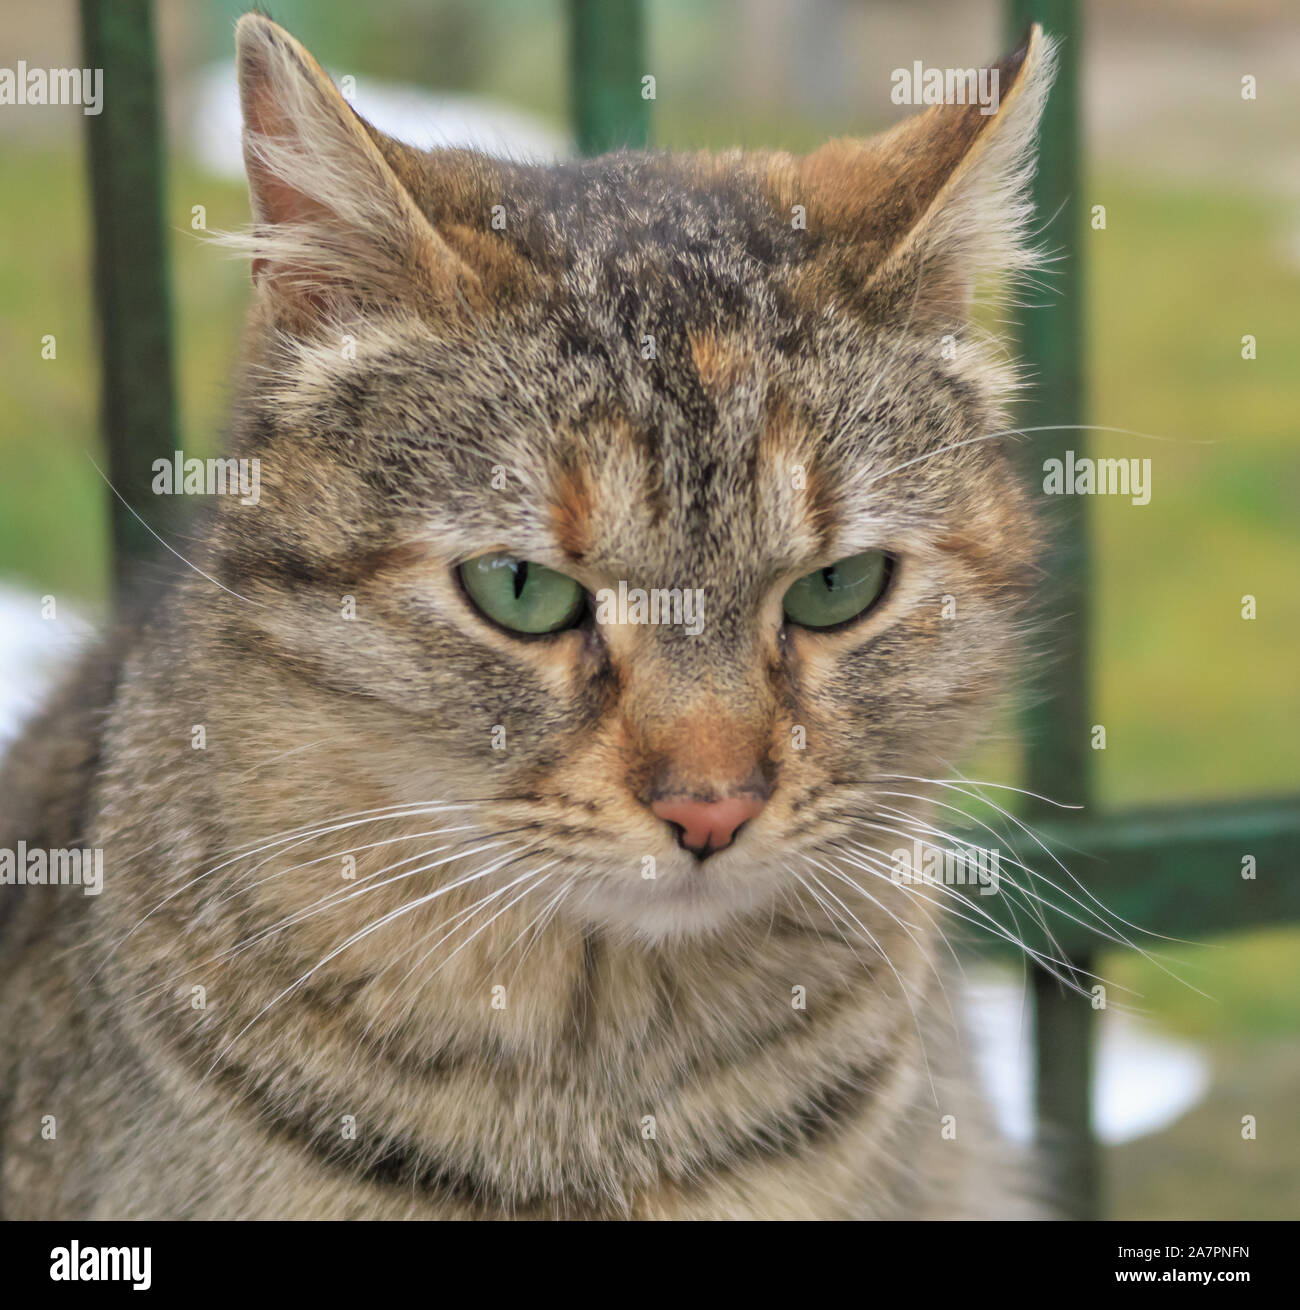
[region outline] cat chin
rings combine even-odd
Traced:
[[[706,866],[657,878],[652,885],[593,887],[583,899],[582,910],[592,925],[626,939],[653,946],[700,939],[720,934],[766,906],[776,889],[757,872],[748,876],[736,869],[723,874]]]

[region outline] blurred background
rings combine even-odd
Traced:
[[[1291,0],[1092,0],[1084,5],[1085,199],[1107,207],[1107,229],[1085,234],[1089,420],[1177,439],[1160,447],[1151,504],[1136,510],[1119,497],[1091,499],[1094,710],[1110,739],[1097,761],[1097,799],[1103,806],[1292,792],[1300,778],[1300,531],[1300,7]],[[0,742],[33,703],[62,645],[75,645],[105,615],[110,586],[107,491],[87,452],[101,461],[84,120],[77,107],[2,107],[0,120],[0,624],[12,652],[0,666]],[[1170,974],[1130,952],[1103,955],[1097,971],[1139,993],[1130,1009],[1103,1019],[1097,1109],[1109,1217],[1300,1217],[1300,928],[1294,925],[1161,949]],[[831,135],[871,133],[910,111],[890,104],[890,71],[901,66],[969,67],[1006,49],[1003,7],[993,0],[651,0],[647,14],[656,146],[815,146]],[[570,153],[565,26],[560,0],[286,0],[269,8],[337,78],[356,78],[355,106],[385,129],[420,144],[458,143],[541,157]],[[246,223],[231,52],[238,3],[159,0],[156,12],[167,129],[167,223],[170,230],[181,448],[201,456],[218,448],[248,283],[247,270],[204,242],[191,224],[198,205],[211,231]],[[1023,1133],[1028,1106],[1016,976],[984,971],[970,993],[1005,1120]],[[69,0],[1,1],[0,66],[80,66],[77,6]],[[1119,437],[1096,436],[1094,455],[1154,455]],[[1014,756],[996,751],[977,776],[1014,782]],[[39,597],[58,597],[60,623],[41,624]],[[1243,593],[1260,598],[1256,623],[1237,618]],[[1241,1115],[1258,1117],[1259,1141],[1241,1140]],[[1258,358],[1242,360],[1241,337],[1256,336]],[[1244,75],[1257,78],[1257,100],[1241,99]],[[42,337],[54,335],[58,354],[42,359]]]

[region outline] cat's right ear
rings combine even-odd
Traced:
[[[1055,69],[1055,45],[1035,23],[1015,50],[978,75],[982,92],[957,96],[866,140],[836,140],[798,161],[792,195],[807,202],[807,226],[830,237],[825,258],[812,268],[812,283],[822,297],[835,296],[845,284],[854,285],[864,309],[875,321],[898,321],[956,332],[969,316],[976,281],[988,275],[1024,273],[1037,267],[1044,256],[1029,240],[1033,208],[1029,185],[1035,168],[1037,131]]]
[[[434,316],[454,316],[480,293],[474,272],[444,242],[399,181],[363,123],[310,54],[291,35],[259,13],[242,16],[236,30],[238,80],[243,118],[243,146],[254,224],[252,235],[234,241],[252,255],[254,279],[269,300],[277,323],[288,330],[309,330],[363,307],[397,303]]]

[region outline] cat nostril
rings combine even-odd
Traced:
[[[764,807],[764,800],[756,795],[729,797],[717,800],[703,800],[686,797],[667,798],[653,802],[650,807],[653,813],[671,825],[676,832],[679,844],[702,859],[729,846],[744,823],[758,815]]]

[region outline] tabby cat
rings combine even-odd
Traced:
[[[932,1217],[1022,1214],[1028,1191],[980,1109],[945,964],[953,891],[901,879],[890,852],[943,832],[941,783],[992,716],[1012,677],[1038,545],[1001,439],[1016,371],[969,319],[976,281],[1030,268],[1028,178],[1053,55],[1038,29],[998,65],[999,106],[939,104],[871,140],[837,140],[813,152],[623,153],[544,166],[403,145],[368,126],[294,38],[259,14],[238,23],[238,65],[254,226],[243,238],[256,283],[231,430],[230,457],[261,461],[258,503],[220,495],[179,577],[86,663],[7,756],[0,845],[103,851],[102,895],[69,886],[0,886],[2,1210],[17,1217]]]

